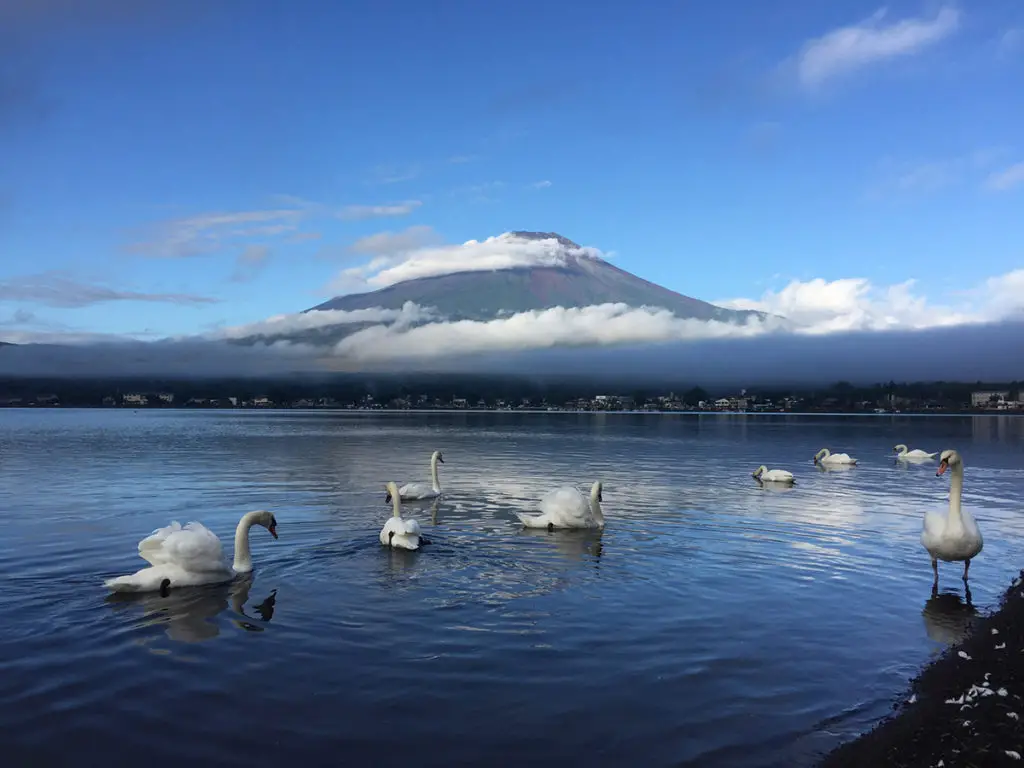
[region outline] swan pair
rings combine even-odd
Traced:
[[[924,517],[921,543],[930,555],[934,574],[933,590],[938,587],[938,560],[949,562],[964,561],[963,581],[967,583],[970,561],[982,551],[983,539],[979,527],[969,512],[961,509],[964,472],[962,458],[956,450],[951,449],[942,451],[936,476],[941,476],[948,470],[951,474],[948,511],[945,515],[939,512],[928,512]]]
[[[387,492],[386,503],[393,503],[393,513],[383,527],[379,535],[381,545],[408,550],[416,550],[426,541],[421,540],[421,527],[415,519],[401,517],[401,502],[405,501],[437,498],[442,494],[438,473],[438,463],[444,463],[442,451],[434,450],[430,460],[431,484],[421,483],[408,483],[400,487],[394,482],[389,482],[385,485]]]

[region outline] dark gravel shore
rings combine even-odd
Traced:
[[[950,768],[1014,766],[1024,768],[1024,582],[1024,570],[1003,596],[999,609],[975,623],[970,634],[959,644],[951,647],[913,679],[900,710],[857,739],[839,746],[825,757],[819,768],[895,768],[924,766]]]

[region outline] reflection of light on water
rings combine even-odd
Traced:
[[[238,577],[228,584],[172,589],[165,598],[156,593],[111,593],[105,600],[116,611],[141,608],[142,615],[137,622],[138,627],[163,626],[168,638],[180,643],[197,643],[216,638],[220,633],[220,626],[211,620],[230,607],[240,617],[251,619],[244,610],[252,585],[252,574]],[[260,615],[260,621],[267,623],[272,618],[276,601],[276,589],[263,602],[252,609]],[[236,618],[232,620],[241,630],[263,632],[263,627],[248,620]]]

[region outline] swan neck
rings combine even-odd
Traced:
[[[249,538],[249,532],[256,520],[258,512],[249,512],[242,516],[237,526],[235,536],[233,570],[242,573],[251,572],[253,568],[252,563]]]
[[[949,496],[949,521],[959,523],[961,520],[961,501],[963,485],[963,468],[961,464],[957,464],[952,468]]]
[[[591,492],[590,502],[591,510],[594,518],[599,525],[604,525],[605,520],[602,509],[597,497],[598,495],[596,490]]]
[[[401,518],[401,501],[399,493],[396,491],[392,493],[393,513],[393,517],[397,518]]]
[[[432,456],[431,461],[431,473],[432,485],[434,492],[439,493],[440,489],[438,470],[438,461],[436,456]]]

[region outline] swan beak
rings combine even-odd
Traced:
[[[936,473],[936,476],[941,476],[948,468],[948,461],[944,460],[940,462],[940,464]]]
[[[386,496],[385,503],[389,503],[392,501],[392,497],[390,492],[388,492]]]
[[[271,524],[268,529],[270,533],[276,541],[277,538],[278,540],[278,535],[276,529],[276,524]]]
[[[444,463],[444,460],[442,456],[438,456],[438,462],[440,463]]]

